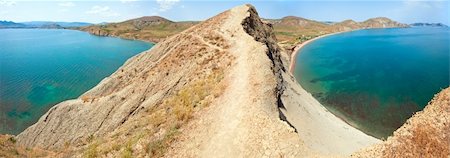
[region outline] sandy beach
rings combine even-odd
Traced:
[[[307,44],[315,40],[328,36],[344,32],[339,32],[320,36],[307,41],[297,46],[291,56],[289,58],[286,52],[284,58],[288,58],[292,61],[286,63],[286,66],[289,65],[289,74],[283,74],[288,88],[284,92],[282,99],[285,106],[281,111],[286,117],[289,123],[296,128],[298,134],[308,147],[315,151],[322,153],[335,155],[348,156],[352,153],[368,146],[381,142],[382,141],[364,133],[356,128],[351,126],[328,110],[296,81],[294,76],[292,74],[295,64],[295,58],[301,48]]]
[[[350,31],[344,31],[340,32],[337,32],[323,35],[313,38],[302,43],[296,46],[293,51],[290,57],[290,60],[289,71],[292,75],[295,67],[296,61],[295,59],[299,52],[299,50],[309,43],[321,38],[325,37],[342,33],[348,32]]]

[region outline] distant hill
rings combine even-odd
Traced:
[[[38,28],[53,29],[61,29],[65,28],[60,25],[54,23],[52,24],[45,24],[38,27]]]
[[[447,25],[440,23],[413,23],[411,24],[410,25],[410,26],[417,27],[448,27]]]
[[[392,20],[388,18],[382,17],[372,18],[362,22],[357,22],[353,20],[345,20],[341,22],[336,22],[332,23],[328,22],[321,22],[293,16],[288,16],[281,19],[265,19],[272,24],[277,38],[282,46],[287,49],[293,49],[294,46],[298,44],[313,38],[319,36],[326,34],[337,32],[348,31],[360,29],[373,28],[381,28],[404,27],[408,27],[408,25],[397,22]]]
[[[137,39],[141,40],[154,42],[158,42],[162,39],[175,34],[184,30],[198,23],[199,22],[176,22],[157,16],[146,16],[138,18],[129,20],[117,23],[110,23],[94,25],[83,27],[77,29],[88,32],[95,35],[104,36],[112,36],[125,38],[130,39]]]
[[[32,21],[28,22],[23,22],[21,23],[31,27],[39,27],[53,25],[58,25],[62,27],[80,27],[92,25],[92,23],[80,22],[61,22],[43,21]]]
[[[60,22],[42,21],[38,21],[24,22],[18,23],[10,21],[0,21],[0,28],[54,28],[58,29],[74,27],[80,27],[85,26],[92,25],[92,23],[78,22]]]
[[[401,27],[408,27],[408,25],[397,22],[385,17],[378,17],[376,18],[372,18],[365,21],[361,23],[359,24],[361,24],[363,28],[384,28]]]
[[[295,41],[295,39],[301,38],[303,36],[314,36],[328,33],[333,32],[331,25],[321,22],[294,16],[289,16],[279,19],[270,19],[266,20],[269,21],[273,25],[276,37],[280,42]]]
[[[22,28],[27,26],[25,25],[20,23],[16,23],[11,21],[0,21],[0,28]]]

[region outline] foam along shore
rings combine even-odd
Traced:
[[[286,53],[282,53],[287,61],[289,57],[291,61],[284,62],[286,68],[289,63],[289,74],[287,73],[283,74],[287,87],[282,96],[282,99],[284,107],[280,110],[287,120],[297,131],[301,139],[312,149],[322,153],[328,154],[349,156],[352,153],[368,146],[381,142],[381,140],[366,134],[354,127],[348,124],[333,114],[329,111],[297,82],[292,74],[293,70],[295,67],[295,58],[298,52],[302,47],[311,42],[318,39],[343,32],[329,34],[320,36],[304,42],[296,47],[290,58]]]

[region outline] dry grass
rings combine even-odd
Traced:
[[[112,140],[95,139],[92,137],[87,138],[88,145],[83,154],[84,157],[100,157],[112,154],[119,157],[133,157],[147,155],[151,157],[161,157],[166,152],[168,148],[177,138],[180,133],[180,129],[185,125],[193,118],[195,113],[205,107],[209,106],[215,98],[221,95],[226,88],[226,84],[222,81],[224,77],[224,69],[211,70],[208,75],[194,79],[163,101],[160,105],[155,106],[147,112],[148,115],[139,120],[142,125],[135,125],[134,129],[129,129],[124,133],[112,136]]]
[[[0,135],[0,157],[7,157],[5,158],[13,157],[44,157],[48,156],[49,157],[54,156],[54,153],[50,151],[44,150],[37,148],[26,148],[19,146],[17,146],[16,141],[14,137],[10,135]]]
[[[417,126],[411,130],[411,135],[403,137],[399,137],[398,142],[399,145],[391,144],[388,145],[383,152],[383,155],[386,157],[430,157],[442,157],[442,158],[450,156],[450,146],[449,142],[450,138],[448,135],[441,135],[437,129],[430,125],[421,123]],[[447,126],[445,131],[450,131],[450,126]]]
[[[89,158],[95,158],[99,156],[99,153],[97,147],[98,147],[98,143],[94,142],[96,143],[91,143],[88,147],[85,153],[84,152],[84,157]]]
[[[195,80],[180,90],[173,96],[165,100],[165,102],[159,107],[167,110],[159,110],[153,113],[150,120],[154,127],[164,127],[159,129],[165,131],[163,135],[147,144],[146,150],[149,155],[158,157],[164,154],[167,148],[176,138],[179,133],[178,129],[184,125],[192,118],[194,113],[202,108],[209,106],[215,97],[221,95],[226,87],[225,83],[221,82],[223,78],[223,71],[217,70],[211,74],[204,78]]]

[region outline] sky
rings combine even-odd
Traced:
[[[247,1],[237,0],[132,0],[50,0],[42,1],[22,0],[0,0],[0,20],[5,20],[18,22],[33,21],[44,21],[85,22],[95,23],[108,22],[118,22],[138,17],[155,15],[164,17],[170,20],[177,21],[197,21],[206,19],[235,6],[249,3],[255,6],[261,17],[274,19],[286,16],[297,16],[320,21],[331,21],[336,22],[348,19],[352,19],[356,21],[363,21],[369,18],[378,17],[387,17],[403,23],[426,22],[450,24],[449,19],[450,9],[448,0],[423,1],[407,0],[387,0],[381,1],[359,0],[321,0],[317,1],[309,0],[249,0]]]

